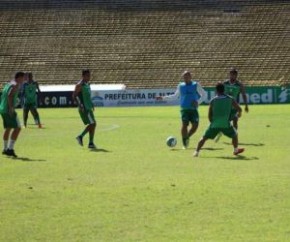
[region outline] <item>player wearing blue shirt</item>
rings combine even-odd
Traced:
[[[205,95],[205,91],[201,86],[198,81],[192,80],[192,74],[188,71],[186,71],[182,74],[183,80],[178,86],[176,92],[172,95],[160,97],[157,97],[157,100],[169,100],[178,98],[180,99],[181,115],[182,125],[181,132],[183,143],[183,148],[185,149],[188,147],[190,138],[196,131],[198,127],[199,121],[198,105],[202,102]],[[190,122],[192,128],[188,129]]]

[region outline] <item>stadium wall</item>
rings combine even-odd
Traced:
[[[170,88],[166,89],[130,89],[108,90],[92,90],[92,100],[95,106],[102,107],[119,107],[142,106],[171,106],[179,104],[179,100],[161,101],[156,101],[156,96],[172,95],[175,91],[175,89]],[[270,86],[266,87],[248,87],[245,94],[247,95],[249,104],[285,104],[290,103],[290,88],[275,86]],[[57,108],[62,107],[75,107],[76,105],[72,98],[72,90],[64,91],[62,87],[59,91],[42,91],[38,98],[39,107],[45,108],[48,107],[53,107]],[[205,87],[206,95],[203,104],[208,104],[215,95],[214,87]],[[21,103],[19,98],[19,108]],[[240,97],[241,102],[242,104],[242,99]]]
[[[154,99],[158,96],[170,95],[174,93],[176,89],[129,89],[125,90],[102,90],[92,91],[92,100],[95,106],[127,107],[132,106],[163,106],[178,105],[179,101],[178,100],[168,101],[157,101]],[[290,89],[276,86],[270,86],[268,87],[248,87],[246,91],[248,99],[250,104],[277,104],[290,103]],[[72,91],[50,91],[48,92],[42,92],[39,103],[39,107],[69,107],[76,106],[72,99]],[[215,94],[214,88],[205,88],[207,95],[203,104],[208,104]]]

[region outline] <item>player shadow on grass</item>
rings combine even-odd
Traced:
[[[42,159],[33,159],[26,157],[8,157],[13,160],[17,160],[25,162],[46,162],[46,160]]]
[[[95,149],[90,149],[91,152],[99,152],[110,153],[111,151],[105,149],[99,148]]]
[[[244,146],[257,146],[255,147],[265,146],[265,144],[263,143],[239,143],[239,145]],[[232,145],[232,143],[226,142],[222,142],[227,145]]]
[[[45,125],[44,127],[43,124],[42,124],[41,128],[39,128],[37,124],[27,124],[27,127],[24,129],[32,128],[33,129],[41,129],[39,130],[44,129],[46,129]]]
[[[257,157],[249,157],[241,155],[237,155],[239,156],[222,156],[216,157],[214,158],[220,159],[235,160],[259,160],[259,158]]]
[[[203,150],[207,150],[211,151],[220,150],[224,150],[224,148],[217,148],[207,147],[209,148],[206,147],[201,149]]]
[[[224,150],[224,148],[213,148],[210,147],[206,148],[202,148],[202,150],[216,151],[217,150]],[[182,151],[185,149],[181,148],[172,148],[171,151]],[[188,148],[185,150],[196,150],[196,148]]]

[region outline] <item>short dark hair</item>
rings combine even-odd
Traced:
[[[26,73],[29,78],[33,78],[33,76],[32,72],[28,72]]]
[[[82,72],[82,76],[89,74],[90,74],[90,70],[88,69],[83,69]]]
[[[15,77],[15,79],[17,79],[21,77],[24,77],[25,73],[23,72],[16,72]]]
[[[230,70],[230,73],[237,74],[238,74],[238,70],[237,69],[232,67]]]
[[[191,75],[191,72],[187,70],[183,72],[182,76],[189,75]]]
[[[216,85],[216,91],[221,94],[223,94],[225,90],[225,87],[223,83],[222,82],[218,82]]]

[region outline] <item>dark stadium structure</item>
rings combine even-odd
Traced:
[[[248,85],[281,85],[290,79],[290,1],[242,0],[166,0],[20,0],[0,0],[0,75],[2,83],[10,78],[16,70],[32,71],[40,84],[74,84],[79,77],[81,68],[90,68],[93,73],[93,83],[107,84],[122,83],[129,88],[146,88],[175,87],[183,70],[192,70],[194,78],[198,79],[206,86],[212,86],[216,80],[224,80],[230,67],[235,66],[240,72],[240,78]]]

